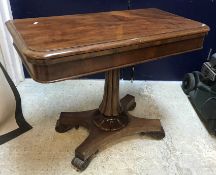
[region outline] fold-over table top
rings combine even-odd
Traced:
[[[22,19],[11,20],[6,23],[9,30],[14,40],[15,47],[20,55],[25,66],[33,79],[40,82],[49,82],[73,78],[105,71],[113,69],[125,67],[168,56],[201,49],[203,45],[203,39],[210,29],[204,24],[156,9],[139,9],[137,10],[116,11],[108,12],[62,16],[57,16],[40,18]]]
[[[39,59],[41,60],[53,58],[54,59],[61,57],[75,55],[103,50],[110,50],[112,53],[112,49],[154,41],[165,38],[172,38],[178,36],[185,36],[199,33],[208,32],[208,27],[201,23],[165,12],[158,9],[140,9],[136,10],[116,11],[108,12],[87,14],[83,14],[63,16],[58,16],[38,18],[22,19],[18,19],[7,22],[8,27],[13,36],[15,44],[24,55],[31,60],[35,61]]]

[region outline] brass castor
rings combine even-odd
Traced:
[[[78,170],[76,171],[82,171],[86,169],[90,162],[91,161],[84,161],[76,157],[72,160],[71,164]]]
[[[77,130],[81,125],[88,130],[89,134],[87,138],[75,149],[75,156],[71,163],[78,171],[82,171],[86,169],[91,162],[97,152],[102,149],[107,145],[124,137],[143,132],[148,135],[150,135],[154,138],[159,139],[164,137],[165,134],[159,119],[148,119],[136,117],[128,113],[136,107],[135,97],[128,94],[119,101],[119,70],[111,70],[106,74],[106,78],[103,99],[99,107],[99,108],[93,110],[78,112],[62,112],[60,116],[59,120],[56,125],[56,131],[61,132],[65,132],[75,127]]]
[[[142,136],[146,135],[152,137],[153,139],[160,140],[164,138],[165,137],[165,133],[163,129],[162,127],[160,132],[141,132],[140,135]]]
[[[60,133],[64,133],[68,131],[74,127],[70,125],[61,124],[60,121],[61,120],[58,120],[55,127],[55,130]],[[79,128],[79,125],[76,125],[74,126],[76,130],[77,129]]]
[[[75,125],[75,127],[74,125],[75,129],[79,129],[79,125]]]
[[[74,157],[72,161],[71,160],[71,164],[78,170],[76,171],[83,171],[87,168],[91,161],[95,156],[98,152],[97,150],[97,152],[84,161],[85,160],[83,160],[78,157]]]
[[[128,111],[130,111],[134,110],[136,106],[136,102],[134,102],[128,109]]]

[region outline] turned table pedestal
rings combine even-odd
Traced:
[[[75,153],[75,157],[72,161],[72,164],[76,166],[78,169],[82,170],[86,168],[90,161],[103,146],[121,138],[127,136],[135,134],[148,134],[158,139],[163,138],[165,135],[164,131],[161,125],[160,120],[156,119],[150,119],[138,118],[133,116],[128,113],[128,111],[132,110],[136,107],[135,96],[127,95],[119,101],[119,69],[116,69],[106,72],[105,82],[104,93],[103,99],[98,109],[88,111],[80,112],[65,112],[61,113],[60,117],[56,125],[56,131],[62,133],[74,128],[78,129],[80,125],[83,126],[89,130],[89,135],[81,145],[76,148]]]
[[[62,133],[74,128],[78,129],[81,125],[89,130],[89,136],[85,139],[83,143],[76,148],[74,157],[71,163],[79,170],[84,170],[88,165],[92,159],[105,145],[122,137],[134,134],[148,134],[157,139],[162,139],[165,135],[164,131],[159,120],[139,118],[130,115],[128,111],[133,110],[136,106],[135,97],[128,95],[119,100],[119,69],[125,67],[157,59],[168,56],[195,50],[202,48],[203,40],[209,29],[205,24],[200,23],[156,9],[140,9],[136,10],[117,11],[79,15],[58,16],[41,18],[19,19],[8,21],[6,24],[14,40],[14,45],[31,77],[36,81],[44,83],[70,79],[100,72],[106,72],[103,98],[99,108],[90,111],[78,112],[62,112],[56,124],[56,131]]]

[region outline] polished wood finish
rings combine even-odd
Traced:
[[[138,10],[130,10],[88,14],[40,18],[22,19],[13,20],[6,23],[8,28],[14,39],[15,45],[32,77],[37,81],[42,82],[49,82],[73,78],[113,69],[114,68],[119,68],[141,63],[167,56],[190,51],[202,48],[203,40],[210,28],[204,24],[194,21],[156,9],[140,9]]]
[[[77,147],[75,151],[75,157],[72,161],[72,163],[77,169],[82,171],[87,167],[90,162],[101,149],[112,141],[118,140],[119,138],[135,134],[142,134],[147,133],[154,137],[162,139],[165,135],[164,131],[161,125],[160,120],[152,120],[141,118],[137,118],[129,114],[128,111],[133,110],[136,106],[135,98],[131,95],[127,95],[119,101],[119,69],[115,69],[107,72],[106,73],[104,89],[104,94],[103,99],[98,109],[88,111],[78,112],[65,112],[61,113],[60,117],[56,124],[56,131],[62,133],[66,132],[74,127],[78,129],[80,125],[83,126],[89,130],[89,135],[80,146]]]
[[[99,152],[107,145],[122,138],[123,137],[138,134],[142,135],[147,134],[152,137],[156,139],[162,139],[165,135],[164,131],[161,125],[160,120],[156,119],[150,119],[138,118],[133,116],[128,113],[129,110],[133,110],[135,107],[135,101],[134,97],[130,95],[126,95],[121,101],[121,105],[123,110],[121,115],[128,119],[129,122],[126,127],[119,130],[115,131],[108,132],[100,129],[94,122],[95,118],[99,118],[104,117],[98,109],[93,110],[89,111],[79,112],[67,112],[61,113],[60,117],[56,125],[56,131],[62,133],[67,131],[70,129],[74,128],[78,129],[80,125],[88,129],[89,133],[88,137],[84,141],[83,143],[76,148],[75,153],[75,157],[72,161],[72,164],[79,170],[84,170],[95,156]]]
[[[66,132],[71,129],[74,128],[78,129],[80,125],[83,126],[89,130],[89,136],[85,139],[83,143],[76,148],[75,152],[75,156],[72,163],[77,169],[81,171],[85,169],[98,152],[111,142],[115,141],[123,137],[135,134],[148,134],[154,137],[162,139],[165,135],[164,131],[161,125],[160,120],[152,120],[141,118],[137,118],[129,114],[128,111],[133,110],[136,106],[135,98],[131,95],[127,95],[119,101],[119,69],[116,69],[106,72],[106,74],[104,89],[104,94],[103,99],[98,109],[88,111],[78,112],[62,112],[56,124],[56,131],[62,133]]]
[[[150,120],[131,116],[128,112],[136,107],[135,97],[127,95],[119,101],[119,68],[141,63],[147,61],[153,60],[170,55],[182,53],[202,48],[204,37],[210,29],[207,26],[201,23],[184,18],[156,9],[139,9],[141,10],[119,11],[92,14],[65,16],[15,20],[7,22],[7,26],[14,40],[14,44],[32,78],[40,82],[49,82],[62,80],[100,72],[107,71],[106,74],[103,99],[98,109],[81,112],[62,112],[56,124],[56,131],[62,133],[80,125],[86,127],[89,131],[89,135],[86,139],[75,151],[75,157],[72,161],[73,165],[80,170],[84,170],[98,151],[101,151],[102,147],[122,137],[139,133],[146,133],[161,139],[166,136],[159,120]]]
[[[127,125],[128,121],[128,118],[124,115],[122,115],[122,110],[119,99],[119,77],[120,73],[119,69],[116,69],[106,72],[105,79],[104,92],[103,99],[99,107],[99,110],[102,115],[101,115],[94,119],[94,122],[96,126],[102,130],[107,131],[115,131],[123,128]]]
[[[114,69],[116,70],[107,71],[105,75],[105,79],[104,94],[102,102],[99,107],[100,112],[106,116],[117,116],[121,113],[121,109],[119,101],[119,78],[120,74],[119,69]]]

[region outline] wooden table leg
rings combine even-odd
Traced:
[[[62,112],[58,121],[56,125],[56,131],[62,133],[67,131],[74,127],[78,129],[80,125],[87,128],[89,131],[89,135],[80,146],[77,147],[75,151],[75,157],[72,161],[72,165],[74,165],[77,169],[81,171],[85,169],[98,152],[106,145],[119,139],[123,137],[135,134],[148,134],[153,137],[158,139],[162,139],[165,135],[164,131],[161,125],[160,120],[154,119],[150,119],[138,118],[131,115],[127,112],[134,109],[136,105],[135,98],[130,95],[126,95],[123,99],[119,100],[119,69],[107,71],[105,81],[104,94],[102,102],[98,109],[93,110],[89,111],[79,112]]]

